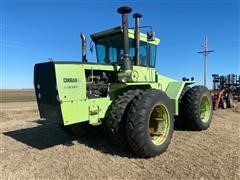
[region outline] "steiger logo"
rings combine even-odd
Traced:
[[[63,82],[66,83],[78,82],[78,79],[76,78],[63,78]]]

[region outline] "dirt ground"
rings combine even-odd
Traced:
[[[151,179],[240,179],[240,108],[214,111],[212,125],[208,130],[200,132],[184,131],[176,130],[171,143],[167,151],[158,157],[149,159],[140,159],[129,153],[123,152],[113,147],[109,141],[105,131],[93,135],[89,133],[82,137],[72,137],[62,131],[56,123],[40,120],[35,102],[21,102],[19,103],[4,103],[0,104],[1,108],[0,114],[1,162],[0,167],[2,179]]]

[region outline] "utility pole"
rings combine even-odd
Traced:
[[[214,50],[208,50],[208,41],[206,36],[205,35],[205,40],[203,45],[202,48],[203,46],[203,51],[197,52],[204,55],[204,86],[206,86],[207,71],[207,57],[209,53],[210,55],[210,52],[214,52]]]

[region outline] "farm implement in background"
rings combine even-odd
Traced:
[[[214,109],[216,109],[220,107],[220,106],[224,109],[228,108],[232,108],[233,106],[234,99],[235,99],[239,100],[240,96],[240,76],[233,74],[229,74],[226,76],[221,76],[217,74],[212,74],[213,80],[213,88],[211,91],[213,106]]]

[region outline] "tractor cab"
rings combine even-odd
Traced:
[[[95,44],[96,49],[97,61],[99,64],[116,65],[122,65],[123,63],[124,49],[124,37],[123,30],[120,26],[115,28],[109,29],[105,31],[99,32],[91,35],[91,37]],[[158,38],[154,38],[154,40],[149,41],[147,35],[143,33],[140,33],[139,54],[139,66],[154,67],[155,67],[156,61],[156,57],[157,45],[158,45],[160,41]],[[129,57],[132,64],[133,65],[137,65],[136,62],[136,47],[135,43],[134,30],[132,29],[128,29],[129,47]]]

